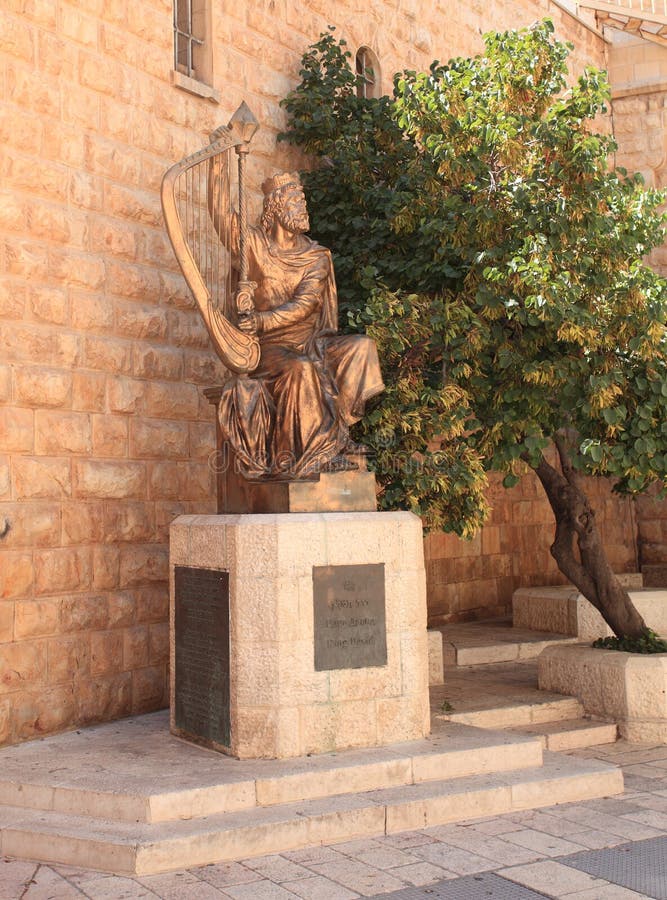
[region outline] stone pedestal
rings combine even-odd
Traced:
[[[171,527],[171,732],[241,758],[285,758],[352,748],[379,746],[424,737],[429,731],[428,666],[425,581],[421,521],[411,513],[361,512],[198,516],[180,516]]]

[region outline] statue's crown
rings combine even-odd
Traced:
[[[298,173],[278,173],[266,179],[262,184],[262,190],[265,196],[271,193],[275,190],[289,184],[294,184],[300,186],[300,179]]]

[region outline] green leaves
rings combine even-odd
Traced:
[[[290,118],[286,137],[320,161],[305,177],[315,237],[333,250],[344,327],[369,332],[379,345],[387,391],[359,429],[376,451],[383,505],[412,507],[433,526],[468,534],[483,518],[485,469],[504,471],[507,487],[515,483],[517,466],[535,464],[555,434],[569,434],[574,466],[583,472],[614,476],[618,490],[638,491],[667,478],[667,296],[665,280],[643,264],[643,256],[663,242],[662,194],[644,189],[640,177],[607,168],[614,139],[594,131],[591,121],[604,112],[610,94],[604,73],[588,68],[573,85],[567,83],[568,46],[554,39],[549,20],[527,29],[487,35],[482,56],[433,64],[426,73],[404,72],[394,77],[394,99],[361,100],[344,45],[329,32],[305,54],[301,83],[283,102]]]
[[[592,647],[599,649],[607,649],[642,654],[667,653],[667,642],[650,629],[646,629],[640,637],[627,637],[629,636],[599,638],[593,642]]]

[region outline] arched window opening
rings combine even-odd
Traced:
[[[381,96],[380,73],[379,62],[374,52],[368,46],[361,46],[357,52],[356,57],[356,74],[362,78],[357,86],[357,95],[361,98],[377,98]]]

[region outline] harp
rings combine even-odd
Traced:
[[[228,124],[213,132],[210,144],[171,167],[163,177],[161,192],[162,205],[167,232],[181,270],[197,304],[216,351],[225,366],[234,373],[245,374],[253,371],[259,363],[260,349],[256,335],[244,331],[238,327],[239,318],[253,310],[252,293],[254,286],[248,279],[248,260],[246,247],[247,217],[245,166],[250,142],[259,125],[247,105],[243,102]],[[235,155],[238,168],[238,218],[232,209],[231,198],[232,162]],[[238,281],[231,263],[238,249]]]

